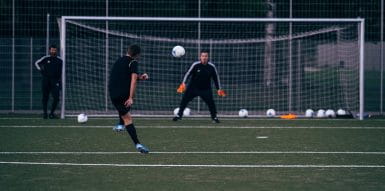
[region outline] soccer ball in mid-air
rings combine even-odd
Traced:
[[[320,108],[317,112],[317,117],[320,118],[324,118],[325,116],[325,110],[321,109]]]
[[[269,117],[275,117],[276,113],[274,109],[268,109],[266,112],[266,116]]]
[[[177,58],[181,57],[185,55],[185,49],[181,46],[177,45],[179,46],[175,46],[172,50],[172,55]]]
[[[244,118],[248,117],[248,111],[245,109],[240,109],[238,114],[240,118],[241,117]]]
[[[305,113],[305,117],[311,118],[314,117],[314,111],[311,109],[307,109]]]
[[[335,110],[329,109],[327,111],[326,109],[325,116],[329,118],[333,118],[337,116],[336,115],[334,111]]]
[[[185,110],[183,112],[183,116],[190,116],[191,112],[191,109],[189,108],[185,108]],[[174,109],[174,116],[178,116],[179,108],[180,107]]]
[[[78,123],[86,123],[88,120],[88,118],[86,114],[82,113],[78,115],[77,118]]]

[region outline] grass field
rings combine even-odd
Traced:
[[[63,120],[44,120],[34,116],[18,116],[0,115],[0,190],[385,190],[385,119],[370,119],[365,121],[351,120],[295,120],[291,121],[274,119],[223,119],[221,124],[213,124],[207,118],[195,119],[186,119],[176,123],[168,119],[152,119],[138,118],[135,122],[140,139],[151,149],[151,153],[147,155],[140,154],[135,151],[130,139],[126,134],[115,134],[111,129],[116,120],[103,118],[95,119],[91,118],[86,124],[78,124],[74,118]]]

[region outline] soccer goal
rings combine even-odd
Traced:
[[[250,116],[264,116],[267,109],[274,109],[279,114],[291,112],[301,115],[308,109],[345,109],[355,114],[360,113],[362,119],[364,108],[363,79],[364,61],[363,57],[364,41],[364,19],[301,19],[259,18],[188,18],[144,17],[108,17],[64,16],[60,20],[61,54],[64,62],[63,67],[61,117],[82,113],[90,115],[117,115],[109,99],[108,88],[109,69],[119,57],[126,54],[128,45],[134,43],[142,46],[142,53],[139,63],[139,71],[148,73],[151,78],[147,81],[138,81],[133,111],[133,115],[156,116],[172,116],[174,109],[178,107],[181,97],[176,90],[186,71],[193,62],[198,60],[199,52],[203,49],[209,50],[211,61],[216,65],[222,86],[227,92],[227,97],[223,98],[214,95],[219,116],[237,116],[240,109],[247,109]],[[188,105],[193,116],[205,115],[209,112],[203,101],[197,98]],[[180,58],[176,58],[171,55],[171,49],[178,44],[185,48],[187,54]]]

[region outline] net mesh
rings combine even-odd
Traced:
[[[281,22],[270,23],[262,22],[233,22],[163,21],[67,20],[66,25],[65,53],[66,57],[66,81],[65,108],[66,114],[76,114],[83,111],[89,114],[115,114],[115,110],[109,100],[107,89],[109,71],[116,60],[126,53],[128,45],[135,43],[141,46],[142,54],[139,63],[139,71],[149,73],[150,79],[146,81],[139,81],[132,113],[146,115],[172,115],[175,108],[179,106],[181,96],[175,92],[190,64],[198,60],[199,50],[209,49],[211,62],[216,65],[222,85],[229,96],[222,98],[214,95],[219,115],[237,115],[239,110],[243,108],[248,110],[250,115],[261,115],[271,107],[279,113],[293,112],[302,113],[307,109],[346,109],[350,111],[359,111],[359,32],[357,23],[349,22]],[[208,108],[198,97],[187,105],[192,111],[192,115],[208,114]],[[186,55],[181,58],[172,58],[171,51],[176,44],[185,47]]]

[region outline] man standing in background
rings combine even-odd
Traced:
[[[57,56],[57,48],[54,44],[49,47],[49,55],[44,56],[35,62],[36,68],[41,72],[42,76],[42,94],[43,114],[43,118],[46,119],[49,117],[51,119],[58,118],[54,113],[59,102],[59,97],[61,85],[62,71],[62,66],[63,62],[61,58]],[[53,98],[51,109],[49,115],[48,115],[47,111],[47,107],[50,93]]]

